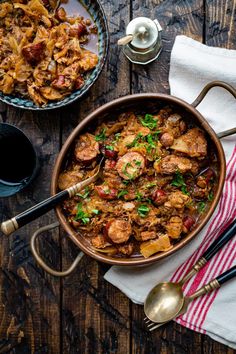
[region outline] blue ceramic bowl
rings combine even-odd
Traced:
[[[87,77],[84,85],[81,89],[74,91],[69,95],[62,100],[48,103],[48,104],[42,107],[37,106],[32,100],[18,97],[11,95],[6,95],[0,92],[0,101],[19,108],[30,110],[42,111],[54,109],[66,106],[67,105],[82,97],[90,88],[95,82],[99,76],[102,70],[106,60],[108,51],[109,37],[108,27],[106,17],[103,9],[101,4],[99,0],[78,0],[85,8],[91,16],[96,25],[98,29],[98,40],[99,46],[98,51],[99,61],[95,69],[87,74]]]

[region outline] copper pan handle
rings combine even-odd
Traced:
[[[205,97],[209,90],[215,87],[221,87],[225,89],[229,92],[236,98],[236,89],[232,86],[222,81],[213,81],[209,83],[202,89],[202,90],[198,96],[191,105],[196,108],[202,101]],[[218,133],[217,136],[219,139],[224,137],[232,135],[236,133],[236,128],[234,128]]]
[[[220,139],[224,137],[230,136],[231,135],[236,134],[236,128],[233,128],[225,131],[223,131],[219,133],[217,133],[217,137]]]
[[[57,271],[48,266],[43,260],[37,250],[36,245],[36,240],[39,235],[44,232],[48,230],[54,229],[60,225],[59,222],[55,222],[55,223],[41,227],[32,235],[30,243],[32,253],[37,262],[45,271],[51,275],[59,277],[63,277],[68,275],[73,272],[76,267],[80,261],[84,254],[81,252],[79,253],[71,265],[67,270],[63,271]]]
[[[209,90],[215,87],[221,87],[225,89],[229,92],[236,98],[236,91],[234,87],[222,81],[213,81],[209,83],[202,89],[202,90],[199,95],[194,101],[191,105],[196,108],[201,102],[205,97]]]

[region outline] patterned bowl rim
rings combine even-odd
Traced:
[[[104,47],[102,55],[99,59],[99,62],[97,67],[97,71],[91,81],[83,91],[77,93],[73,92],[64,99],[59,101],[52,102],[52,106],[47,105],[43,107],[37,106],[36,105],[32,106],[23,105],[22,103],[16,103],[11,101],[16,100],[24,100],[24,98],[9,95],[5,95],[0,92],[0,102],[3,102],[11,106],[22,109],[34,111],[46,111],[58,109],[69,105],[79,99],[88,92],[92,85],[96,82],[102,71],[106,62],[108,54],[109,44],[109,33],[107,19],[102,5],[100,0],[94,0],[96,6],[97,3],[100,12],[105,31],[103,32],[104,38],[104,42],[103,47]],[[87,9],[86,9],[92,17],[94,21],[96,21]],[[70,97],[73,93],[76,97]],[[68,101],[64,102],[67,97]],[[81,5],[85,7],[84,4]],[[81,2],[80,0],[77,1]]]

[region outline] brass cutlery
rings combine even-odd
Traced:
[[[179,316],[185,313],[187,310],[189,303],[196,298],[214,290],[220,287],[222,284],[236,276],[236,266],[233,267],[217,277],[191,295],[184,297],[182,286],[186,282],[204,266],[236,233],[236,221],[235,219],[220,236],[215,240],[191,269],[185,276],[184,278],[177,283],[170,282],[166,282],[158,284],[149,292],[144,304],[144,311],[146,316],[144,320],[147,325],[149,330],[151,331]]]

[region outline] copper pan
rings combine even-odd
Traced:
[[[215,81],[206,85],[194,102],[190,104],[176,97],[166,94],[154,93],[136,94],[122,97],[112,101],[100,107],[86,117],[72,132],[64,144],[59,154],[53,170],[51,185],[51,191],[52,195],[57,194],[57,182],[59,174],[63,167],[67,158],[68,153],[77,137],[83,132],[90,128],[95,126],[100,121],[119,113],[134,109],[136,111],[145,109],[147,111],[154,107],[160,108],[166,105],[173,105],[177,110],[182,112],[204,130],[213,144],[218,160],[219,179],[217,188],[214,199],[209,209],[193,230],[185,237],[178,242],[173,248],[166,252],[156,254],[146,259],[142,257],[124,258],[117,258],[100,253],[94,250],[87,240],[73,229],[67,221],[59,205],[56,209],[56,212],[59,222],[44,227],[36,231],[32,237],[31,244],[31,248],[34,255],[39,264],[49,273],[56,276],[64,276],[70,274],[75,268],[81,258],[81,252],[68,270],[61,272],[52,269],[46,265],[40,256],[36,248],[35,243],[37,236],[45,231],[61,225],[75,245],[86,254],[99,261],[113,265],[126,266],[133,266],[148,265],[165,258],[184,247],[188,243],[196,236],[206,224],[212,215],[219,201],[225,181],[226,167],[225,157],[220,138],[236,133],[236,128],[217,134],[214,131],[207,121],[199,112],[196,108],[206,95],[209,90],[215,87],[221,87],[225,89],[229,92],[236,98],[236,91],[232,86],[220,81]]]

